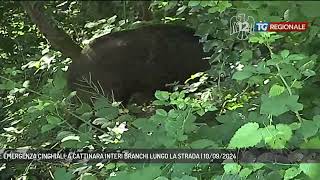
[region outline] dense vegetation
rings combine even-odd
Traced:
[[[110,102],[101,95],[92,105],[76,101],[78,95],[67,87],[66,73],[71,60],[51,46],[26,14],[19,2],[1,1],[0,6],[0,96],[0,118],[1,122],[0,137],[0,148],[62,149],[67,148],[81,149],[126,148],[165,148],[188,149],[249,148],[253,147],[269,149],[320,149],[320,99],[319,90],[320,84],[319,73],[320,23],[319,2],[285,1],[272,2],[184,1],[161,1],[143,2],[135,1],[45,2],[46,15],[55,19],[57,24],[67,32],[73,40],[83,47],[92,39],[108,33],[136,27],[143,24],[170,23],[193,27],[204,45],[204,51],[213,53],[210,60],[211,70],[191,76],[185,84],[182,82],[171,91],[156,91],[152,105],[138,106],[132,105],[125,107],[120,102]],[[59,180],[80,179],[84,180],[105,179],[143,179],[147,180],[184,179],[316,179],[320,176],[320,163],[285,164],[249,163],[199,164],[160,163],[156,164],[101,163],[94,164],[80,163],[55,163],[31,162],[27,164],[1,163],[0,179],[54,179]],[[276,22],[283,21],[309,21],[309,28],[306,32],[278,33],[253,33],[248,40],[241,41],[230,35],[229,19],[240,12],[254,17],[256,21]]]

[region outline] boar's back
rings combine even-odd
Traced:
[[[73,89],[83,90],[86,88],[75,84],[84,84],[79,81],[82,78],[91,79],[93,83],[98,81],[105,93],[110,97],[111,93],[117,101],[127,101],[129,97],[135,93],[144,93],[153,94],[155,90],[165,90],[165,84],[177,81],[184,82],[191,74],[208,69],[209,65],[208,61],[201,59],[205,56],[198,38],[194,36],[194,31],[189,28],[172,25],[153,25],[134,29],[113,33],[100,37],[95,40],[84,50],[79,59],[74,59],[70,67],[69,81]]]

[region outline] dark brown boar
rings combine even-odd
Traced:
[[[208,61],[203,59],[205,55],[198,38],[194,36],[194,30],[186,27],[171,25],[152,25],[135,29],[112,33],[98,38],[87,47],[83,52],[80,59],[74,60],[70,67],[69,80],[73,89],[77,89],[83,92],[92,90],[88,89],[88,84],[80,81],[84,78],[94,83],[100,90],[100,86],[109,97],[113,96],[115,100],[127,102],[130,97],[136,93],[142,93],[149,96],[154,94],[155,90],[166,90],[165,84],[177,81],[183,82],[194,73],[207,70],[210,67]]]

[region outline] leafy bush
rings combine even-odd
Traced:
[[[61,53],[52,49],[29,19],[25,18],[23,11],[18,3],[10,2],[2,2],[0,9],[2,17],[0,31],[0,63],[3,69],[0,73],[0,114],[1,119],[0,144],[2,148],[67,149],[143,148],[211,149],[226,148],[306,149],[316,149],[320,148],[319,131],[320,127],[319,66],[318,48],[320,40],[319,25],[319,2],[282,2],[170,1],[166,2],[154,1],[150,5],[154,18],[150,23],[174,23],[194,27],[204,46],[204,51],[213,53],[209,58],[212,68],[204,73],[197,73],[171,91],[156,91],[153,103],[147,107],[124,108],[119,102],[110,102],[100,94],[92,105],[77,101],[77,92],[71,92],[68,88],[65,76],[70,59],[65,59]],[[286,164],[241,163],[199,164],[160,163],[156,164],[129,164],[120,162],[91,164],[81,163],[57,164],[53,163],[39,163],[23,164],[3,163],[0,170],[1,179],[7,179],[13,176],[17,179],[93,179],[249,179],[316,179],[319,175],[320,164],[316,163]],[[133,27],[139,23],[136,18],[137,5],[133,2],[120,2],[106,3],[113,13],[100,14],[87,9],[100,7],[99,1],[92,4],[81,2],[65,2],[61,4],[50,2],[47,7],[59,21],[67,32],[78,42],[86,44],[92,37]],[[308,31],[299,33],[255,33],[246,41],[237,40],[229,34],[229,18],[239,13],[243,13],[264,21],[308,21],[310,25]],[[83,20],[84,15],[90,17],[90,23]],[[142,115],[135,112],[138,108]],[[98,17],[103,19],[93,20]]]

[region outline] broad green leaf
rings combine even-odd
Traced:
[[[302,72],[304,76],[309,76],[307,77],[314,76],[316,75],[316,72],[312,70],[308,69],[306,69],[306,70]]]
[[[289,54],[289,50],[284,50],[280,52],[280,54],[283,59],[287,58]]]
[[[282,114],[291,110],[292,111],[299,111],[303,109],[303,105],[302,104],[297,102],[299,98],[299,96],[295,95],[290,96],[285,94],[282,94],[278,96],[269,97],[265,95],[262,95],[261,99],[262,103],[260,109],[260,113],[263,114],[270,114],[276,116],[278,116]]]
[[[50,130],[55,128],[56,126],[57,128],[57,125],[51,124],[47,124],[41,127],[41,133],[44,133],[50,131]]]
[[[228,174],[238,174],[241,168],[241,165],[240,165],[236,163],[228,163],[223,166],[224,170],[225,173]]]
[[[191,148],[196,149],[202,149],[210,147],[215,148],[219,147],[218,146],[218,144],[211,140],[207,139],[201,139],[199,140],[193,141],[190,145]]]
[[[155,94],[155,96],[158,100],[165,101],[169,99],[170,93],[166,91],[156,91]]]
[[[167,113],[164,109],[157,109],[156,112],[156,114],[164,117],[167,117],[168,114]]]
[[[290,54],[286,59],[286,61],[294,61],[301,60],[305,58],[305,56],[301,54]]]
[[[48,116],[47,119],[47,121],[49,124],[56,125],[60,124],[62,121],[60,118],[53,116]]]
[[[66,137],[70,135],[74,135],[74,133],[70,131],[62,131],[58,133],[56,138],[57,140],[61,140]]]
[[[320,149],[320,139],[319,137],[315,137],[310,139],[306,142],[303,142],[300,147],[300,148],[305,149]]]
[[[161,167],[155,164],[153,164],[145,168],[139,169],[134,172],[130,174],[128,179],[137,180],[148,180],[153,179],[161,175],[162,170],[159,168]]]
[[[197,6],[201,4],[199,3],[202,1],[189,1],[188,6],[191,7]]]
[[[78,136],[72,135],[70,135],[66,137],[61,140],[61,142],[69,141],[70,140],[79,141],[80,139],[80,137]]]
[[[241,60],[239,61],[243,62],[247,62],[247,61],[252,59],[253,54],[252,50],[246,50],[242,52],[241,55]]]
[[[260,131],[265,142],[267,144],[272,148],[275,149],[279,149],[284,148],[287,142],[291,139],[292,135],[292,131],[289,125],[281,124],[277,124],[276,126],[272,125],[270,125],[264,128],[261,128]]]
[[[300,130],[299,128],[298,131],[299,132],[303,135],[303,137],[306,139],[315,135],[316,135],[319,129],[319,127],[318,127],[316,122],[308,120],[304,120],[301,124]]]
[[[269,96],[277,96],[283,93],[285,89],[284,87],[280,85],[274,84],[271,88],[270,87]]]
[[[248,168],[244,168],[240,170],[242,171],[239,172],[239,176],[242,178],[246,179],[253,171],[253,170]]]
[[[97,180],[97,177],[91,173],[85,173],[81,175],[80,180]]]
[[[246,79],[252,76],[253,74],[252,72],[248,71],[238,71],[234,73],[232,77],[232,79],[239,80],[239,81],[242,80]]]
[[[256,145],[261,141],[262,137],[258,129],[259,129],[259,124],[257,123],[248,123],[244,125],[237,130],[231,140],[228,147],[231,148],[243,148],[252,147]]]
[[[287,180],[295,178],[296,176],[300,174],[302,170],[300,168],[292,167],[286,170],[284,176],[284,180]]]
[[[312,179],[316,180],[317,179],[320,177],[320,164],[318,163],[301,163],[300,166],[300,168],[303,172],[304,173]]]
[[[53,176],[54,174],[54,180],[73,180],[71,179],[75,176],[70,172],[67,172],[65,168],[59,168],[55,169]]]
[[[139,118],[135,120],[132,124],[137,128],[141,129],[142,131],[147,133],[156,131],[157,129],[157,123],[149,119],[145,118]]]

